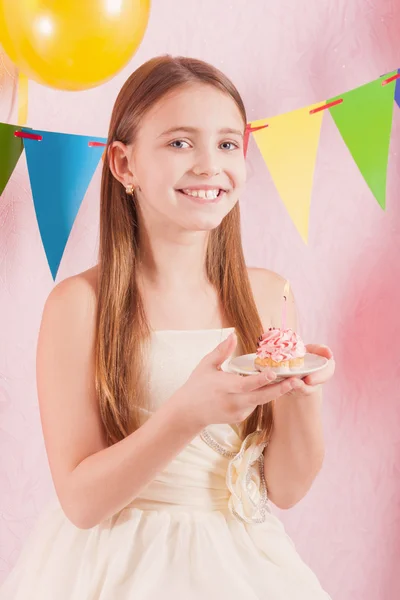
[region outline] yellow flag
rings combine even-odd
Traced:
[[[268,127],[253,132],[254,138],[259,148],[279,194],[293,222],[305,243],[307,243],[309,218],[314,171],[322,121],[325,110],[320,110],[310,115],[310,111],[326,105],[326,101],[268,119],[259,120],[251,123],[251,129],[268,124]]]
[[[27,76],[20,72],[18,80],[18,109],[17,124],[21,126],[25,125],[27,120],[28,102],[28,80]]]

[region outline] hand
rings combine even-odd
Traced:
[[[294,385],[292,392],[289,394],[299,394],[307,396],[314,393],[325,383],[331,379],[335,371],[335,361],[333,357],[333,354],[329,347],[322,345],[311,344],[306,346],[307,352],[321,356],[328,359],[328,362],[326,366],[318,371],[307,376],[302,379],[297,379],[297,381]]]
[[[245,377],[220,370],[222,363],[230,357],[234,351],[237,344],[237,338],[235,332],[204,357],[193,371],[186,382],[168,401],[170,405],[178,409],[178,414],[185,414],[185,419],[191,413],[190,417],[200,430],[210,424],[229,423],[239,423],[245,420],[254,410],[258,405],[267,403],[287,393],[292,390],[296,377],[289,378],[278,383],[272,383],[276,378],[276,374],[270,369],[265,370],[259,374]]]

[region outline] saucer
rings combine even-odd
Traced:
[[[315,354],[307,353],[304,358],[304,364],[300,367],[295,367],[291,368],[287,367],[282,368],[278,367],[271,367],[278,377],[278,381],[280,379],[296,376],[302,378],[315,372],[325,367],[328,362],[327,358]],[[254,361],[256,354],[254,353],[235,357],[225,362],[223,366],[225,370],[243,375],[254,375],[259,374],[259,371],[255,368]],[[275,379],[273,383],[278,382]]]

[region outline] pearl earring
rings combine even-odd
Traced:
[[[125,189],[126,189],[126,194],[131,195],[133,195],[134,190],[134,186],[132,184],[128,184]]]

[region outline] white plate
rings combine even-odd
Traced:
[[[305,356],[304,365],[299,368],[286,368],[272,367],[272,370],[278,375],[278,380],[284,378],[295,376],[302,378],[323,368],[328,363],[328,359],[315,354],[307,353]],[[231,359],[224,364],[225,370],[244,375],[254,375],[260,373],[254,366],[255,353],[239,356]]]

